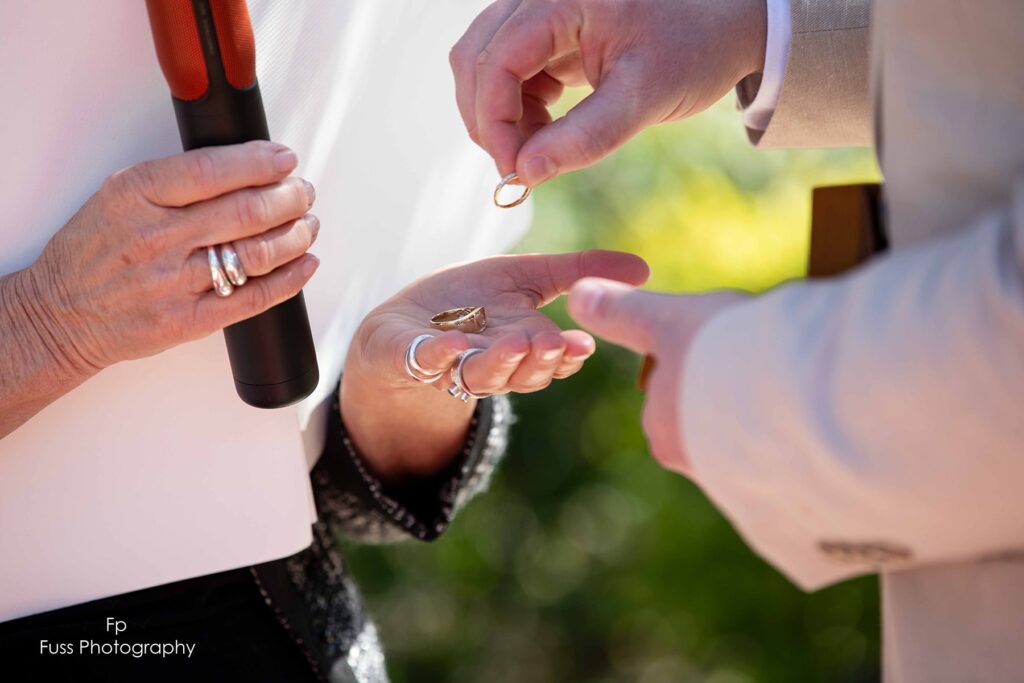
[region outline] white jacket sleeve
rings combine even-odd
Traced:
[[[1024,243],[1024,187],[1019,186],[1013,206],[991,214],[956,235],[884,256],[844,278],[787,285],[715,317],[693,342],[682,384],[681,430],[698,482],[755,550],[802,588],[811,590],[856,574],[997,555],[1024,548]]]

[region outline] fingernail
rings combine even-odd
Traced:
[[[314,255],[309,254],[301,267],[303,275],[308,278],[313,275],[319,266],[320,262],[319,258]]]
[[[308,226],[311,232],[311,242],[316,240],[317,237],[320,230],[320,220],[314,215],[308,214],[305,219]]]
[[[316,196],[315,187],[307,180],[303,179],[304,186],[307,198],[308,204],[310,207],[314,203]]]
[[[532,187],[537,185],[552,177],[557,173],[557,169],[551,160],[544,156],[537,156],[530,159],[526,164],[524,168],[527,184]]]
[[[274,154],[274,163],[278,172],[283,173],[289,172],[297,166],[298,160],[295,152],[287,148],[282,148]]]
[[[541,360],[546,361],[551,361],[557,359],[561,354],[561,350],[556,349],[549,350],[543,351],[540,355]]]
[[[587,359],[593,355],[593,352],[589,352],[584,354],[572,355],[566,355],[566,360],[573,362],[582,361]]]

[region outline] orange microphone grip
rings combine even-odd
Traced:
[[[226,79],[230,85],[238,89],[244,89],[252,85],[256,80],[255,40],[246,0],[210,0],[211,7]]]
[[[187,101],[200,99],[208,90],[209,80],[193,6],[191,0],[146,0],[158,60],[173,96],[177,99]]]

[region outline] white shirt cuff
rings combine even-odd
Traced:
[[[766,131],[779,100],[789,54],[791,38],[790,0],[767,0],[767,31],[765,64],[759,89],[753,101],[744,109],[743,118],[745,126],[749,129],[760,131]]]

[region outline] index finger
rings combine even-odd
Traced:
[[[297,157],[293,151],[281,144],[260,140],[234,145],[197,149],[161,159],[143,162],[122,172],[133,177],[144,198],[154,204],[165,207],[181,207],[217,197],[242,188],[267,185],[283,179],[297,166]]]
[[[570,290],[577,281],[589,277],[597,277],[638,286],[646,282],[650,275],[650,267],[641,257],[628,253],[603,250],[590,250],[558,254],[528,254],[500,257],[506,259],[506,271],[517,288],[531,294],[537,307],[541,307]]]
[[[499,29],[480,55],[476,69],[476,123],[481,146],[496,160],[500,175],[505,175],[515,170],[516,155],[526,138],[518,126],[523,114],[522,88],[524,83],[542,71],[549,62],[571,52],[575,47],[574,37],[578,32],[578,22],[571,17],[560,16],[565,10],[559,5],[551,3],[521,5]]]
[[[498,0],[478,15],[450,51],[449,60],[454,75],[457,106],[471,139],[479,144],[475,110],[476,94],[476,64],[479,56],[501,26],[520,4],[521,0]]]

